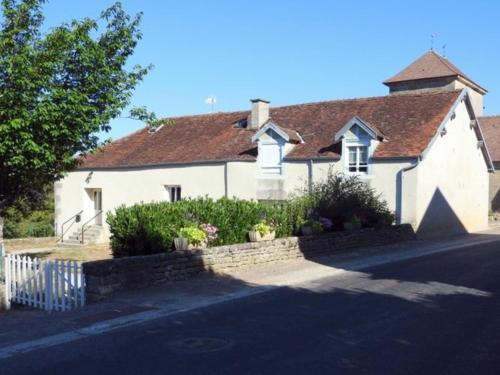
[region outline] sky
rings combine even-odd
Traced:
[[[129,64],[154,64],[154,68],[136,90],[132,99],[132,106],[145,106],[160,117],[207,113],[212,109],[204,101],[210,96],[216,96],[215,111],[245,110],[250,108],[250,99],[258,97],[270,100],[272,106],[276,106],[337,99],[386,95],[389,89],[380,83],[408,65],[431,47],[431,35],[435,33],[434,49],[448,58],[477,83],[489,90],[485,100],[485,114],[500,114],[500,28],[498,24],[500,1],[433,0],[403,1],[266,0],[216,0],[212,1],[124,0],[122,4],[128,13],[144,12],[141,28],[143,36]],[[55,26],[62,22],[85,17],[96,17],[115,1],[109,0],[51,0],[45,5],[46,27]],[[139,121],[117,119],[112,121],[112,131],[102,138],[119,138],[143,126]]]

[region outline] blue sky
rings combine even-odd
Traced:
[[[142,26],[143,36],[131,63],[154,64],[154,69],[135,92],[132,102],[135,106],[144,106],[162,116],[206,113],[211,109],[203,100],[212,94],[217,97],[216,111],[249,109],[249,98],[260,97],[270,100],[273,106],[343,98],[385,95],[388,89],[380,82],[396,73],[430,48],[430,34],[437,33],[435,49],[442,54],[442,45],[446,43],[446,56],[474,80],[490,91],[485,100],[486,114],[500,113],[500,29],[498,25],[499,1],[375,1],[235,0],[196,1],[126,0],[122,4],[129,13],[145,12]],[[97,17],[100,11],[114,2],[106,0],[50,0],[45,9],[47,26],[86,16]],[[118,118],[113,123],[112,138],[116,139],[141,127],[142,123]]]

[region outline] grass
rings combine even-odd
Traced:
[[[31,241],[27,240],[19,241],[9,240],[5,242],[5,247],[8,252],[17,254],[22,256],[25,255],[33,258],[36,257],[45,260],[75,260],[80,262],[84,262],[97,260],[108,259],[112,258],[111,250],[109,244],[103,244],[87,245],[80,247],[55,247],[56,240],[44,242],[43,244],[38,241]]]

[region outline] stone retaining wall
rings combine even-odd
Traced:
[[[204,271],[215,272],[222,272],[237,268],[246,267],[272,262],[277,262],[330,254],[345,250],[362,247],[384,245],[416,239],[414,232],[410,224],[381,229],[364,229],[355,231],[339,232],[318,235],[298,237],[291,237],[255,243],[247,243],[184,251],[97,261],[84,263],[83,266],[86,277],[86,288],[89,300],[98,300],[116,291],[128,289],[134,289],[171,281],[181,280],[189,278]]]

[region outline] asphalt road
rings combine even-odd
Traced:
[[[280,374],[500,374],[500,243],[497,242],[346,273],[334,277],[317,280],[300,288],[280,288],[261,294],[86,338],[63,345],[35,351],[0,361],[0,374]]]

